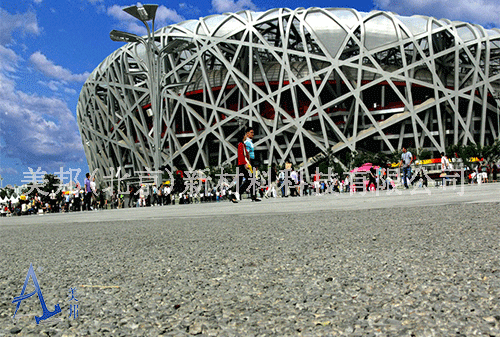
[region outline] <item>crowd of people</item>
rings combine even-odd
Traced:
[[[167,206],[171,205],[229,201],[236,203],[240,201],[245,197],[257,202],[265,198],[280,198],[306,196],[318,194],[351,192],[348,175],[343,180],[336,176],[326,179],[321,174],[315,174],[313,183],[307,182],[291,164],[287,163],[284,170],[278,171],[274,165],[265,173],[252,166],[252,171],[243,171],[237,179],[222,182],[200,183],[194,186],[184,186],[178,189],[168,183],[158,186],[154,184],[130,185],[128,191],[111,192],[96,189],[95,179],[86,178],[83,186],[77,184],[73,192],[57,192],[52,191],[47,197],[43,197],[34,192],[31,196],[22,195],[17,205],[9,201],[2,207],[2,214],[20,215],[90,211],[105,209],[115,209],[129,207]]]
[[[254,202],[258,202],[265,198],[273,198],[307,196],[334,193],[353,193],[361,191],[389,190],[395,188],[397,180],[406,188],[417,183],[419,187],[427,187],[428,177],[425,169],[420,169],[413,178],[411,168],[414,158],[411,153],[404,148],[396,175],[389,174],[389,169],[371,166],[367,171],[346,174],[343,178],[336,174],[320,174],[317,170],[312,176],[312,183],[305,179],[303,172],[293,167],[291,163],[286,163],[283,170],[278,170],[276,165],[272,165],[267,172],[260,172],[256,166],[253,141],[254,131],[250,126],[241,136],[241,141],[238,145],[237,174],[233,179],[222,179],[211,184],[201,183],[201,179],[194,184],[174,186],[167,182],[160,185],[152,184],[130,185],[127,192],[97,189],[95,179],[87,173],[82,187],[77,183],[73,192],[57,192],[53,190],[46,196],[40,197],[38,193],[33,193],[29,196],[22,195],[18,203],[14,204],[9,199],[1,208],[1,215],[23,215],[47,213],[90,211],[131,207],[166,206],[170,205],[230,201],[237,204],[245,195]],[[474,171],[468,172],[469,183],[485,183],[491,181],[496,182],[499,169],[497,165],[493,163],[489,165],[477,165]],[[453,167],[447,157],[441,152],[441,178],[444,186]]]

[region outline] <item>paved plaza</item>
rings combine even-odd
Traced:
[[[99,335],[122,336],[173,336],[206,335],[233,336],[339,336],[447,336],[500,335],[500,272],[499,249],[500,219],[500,184],[484,184],[462,188],[437,188],[361,194],[326,195],[309,197],[268,199],[256,204],[247,199],[237,205],[227,202],[4,218],[0,218],[0,257],[0,335],[95,336]],[[21,294],[31,263],[48,312],[59,306],[61,312],[36,325],[35,318],[43,313],[37,294],[21,301],[14,320],[16,305],[11,302]],[[30,279],[24,295],[36,291]],[[77,302],[78,318],[74,315]]]

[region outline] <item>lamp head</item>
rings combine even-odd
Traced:
[[[132,16],[144,22],[152,20],[154,21],[156,12],[158,5],[154,4],[147,4],[149,5],[144,5],[139,7],[135,6],[136,5],[123,8],[123,10]]]
[[[116,30],[111,30],[110,35],[111,40],[121,42],[128,42],[126,43],[133,42],[141,42],[142,38],[134,34],[126,32],[124,32]]]

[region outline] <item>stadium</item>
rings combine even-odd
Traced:
[[[127,43],[109,56],[92,72],[82,89],[77,108],[77,118],[89,167],[103,175],[110,175],[110,168],[118,168],[132,176],[155,167],[155,152],[163,169],[193,169],[231,165],[236,162],[240,130],[251,124],[255,129],[256,160],[263,164],[291,162],[309,171],[321,156],[328,155],[339,157],[353,151],[393,152],[405,147],[420,148],[439,153],[452,144],[491,144],[499,137],[500,123],[498,104],[500,85],[500,31],[467,23],[422,16],[407,17],[384,11],[361,12],[345,8],[299,8],[294,10],[280,8],[263,12],[241,11],[186,21],[156,30],[154,40],[160,50],[173,49],[158,56],[161,81],[155,86],[150,79],[144,43]],[[167,46],[176,40],[189,41],[189,46],[181,51]],[[151,98],[151,91],[156,91],[160,101],[155,105]],[[160,113],[155,121],[155,108]]]

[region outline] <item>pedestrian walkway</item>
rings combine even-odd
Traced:
[[[233,204],[229,202],[192,204],[170,206],[118,209],[83,213],[79,212],[38,215],[20,217],[0,218],[0,226],[7,225],[30,223],[55,223],[80,222],[78,223],[154,219],[214,217],[222,215],[226,216],[254,214],[285,214],[315,212],[326,210],[337,210],[390,209],[389,213],[398,208],[468,203],[500,202],[500,183],[478,185],[464,185],[462,189],[458,187],[416,189],[358,193],[327,194],[316,197],[276,198],[265,199],[260,203],[252,203],[250,199],[244,200],[238,204]]]

